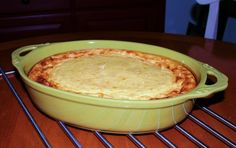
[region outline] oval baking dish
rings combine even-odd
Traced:
[[[76,127],[92,130],[97,130],[105,132],[118,133],[145,133],[168,128],[183,120],[192,109],[194,104],[194,99],[207,97],[213,93],[226,89],[228,83],[228,79],[225,75],[214,68],[204,63],[202,63],[188,56],[162,47],[140,43],[123,41],[101,40],[85,40],[83,41],[75,41],[55,43],[49,43],[25,46],[16,50],[12,53],[12,62],[20,74],[24,82],[34,104],[43,112],[57,120],[61,120]],[[27,74],[32,67],[41,60],[52,55],[68,51],[84,49],[88,49],[90,48],[108,48],[134,50],[164,56],[180,62],[190,68],[195,75],[198,82],[198,86],[188,93],[167,99],[153,100],[122,100],[108,99],[89,96],[68,92],[49,87],[35,82],[28,78]],[[218,80],[213,84],[207,86],[206,82],[208,75],[214,76]]]

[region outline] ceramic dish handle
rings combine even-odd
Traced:
[[[13,65],[17,67],[18,65],[22,65],[20,64],[24,57],[26,55],[31,52],[31,51],[36,49],[40,47],[49,45],[49,43],[42,43],[44,44],[40,44],[25,46],[20,48],[16,50],[12,53],[12,61]]]
[[[214,79],[216,80],[212,83],[214,84],[207,84],[207,82],[205,82],[201,84],[191,93],[189,94],[194,95],[191,97],[199,98],[203,98],[208,96],[212,94],[223,90],[227,88],[228,84],[228,80],[227,76],[220,72],[216,69],[207,64],[202,64],[202,66],[207,75],[207,78],[212,77],[216,78]]]

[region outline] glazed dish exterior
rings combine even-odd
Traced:
[[[222,73],[207,64],[198,61],[190,57],[172,50],[157,46],[147,44],[123,41],[103,40],[85,40],[81,41],[74,41],[55,43],[49,43],[25,46],[16,50],[12,53],[12,62],[18,71],[24,82],[34,104],[43,112],[57,120],[63,121],[74,126],[86,129],[114,133],[145,133],[162,130],[168,128],[185,119],[188,114],[192,109],[194,104],[194,100],[198,98],[204,98],[216,92],[226,89],[228,84],[228,78]],[[36,63],[47,57],[60,53],[71,51],[92,48],[101,48],[124,49],[159,55],[175,60],[189,67],[195,76],[197,82],[197,86],[189,92],[184,94],[168,98],[169,99],[145,100],[126,100],[103,98],[64,91],[43,85],[28,78],[27,74]],[[211,85],[206,85],[206,80],[209,75],[216,77],[217,81]]]

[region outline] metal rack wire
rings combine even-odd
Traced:
[[[27,107],[22,100],[21,96],[19,95],[8,77],[8,75],[16,74],[14,70],[10,71],[4,71],[0,66],[0,77],[2,77],[5,81],[21,107],[38,134],[45,146],[46,147],[50,148],[52,146],[51,145],[33,117],[29,111]],[[236,143],[222,134],[205,123],[196,117],[192,114],[188,114],[188,118],[192,121],[197,124],[204,129],[224,143],[230,147],[236,147]],[[196,106],[204,112],[216,119],[217,121],[222,123],[227,126],[236,133],[236,125],[213,111],[210,109],[206,107],[201,106],[197,104]],[[186,137],[192,142],[198,146],[199,147],[209,147],[193,135],[191,134],[185,129],[178,124],[177,123],[174,127],[177,131]],[[81,148],[82,146],[78,139],[75,137],[69,129],[67,125],[61,121],[57,121],[63,131],[75,146],[76,147]],[[165,144],[169,147],[178,147],[160,132],[156,131],[157,132],[152,133]],[[111,148],[114,146],[102,135],[104,134],[98,131],[93,132],[95,135],[101,142],[105,147]],[[146,147],[141,141],[137,139],[135,135],[131,134],[127,134],[127,136],[136,146],[140,148],[144,148]]]

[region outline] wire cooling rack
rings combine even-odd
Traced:
[[[46,136],[37,123],[32,115],[29,111],[27,107],[24,103],[22,98],[18,93],[13,84],[10,80],[9,75],[15,75],[16,72],[14,70],[8,71],[4,71],[0,66],[0,77],[2,77],[7,84],[9,88],[9,89],[15,97],[25,114],[28,117],[29,121],[35,129],[44,145],[49,148],[51,147],[51,145]],[[222,142],[230,147],[236,147],[236,142],[228,138],[224,135],[213,128],[203,121],[197,118],[197,117],[190,113],[187,118],[198,125],[205,130],[218,139]],[[209,116],[215,118],[218,122],[222,123],[227,126],[234,132],[236,132],[236,125],[218,114],[207,107],[201,106],[197,104],[194,105],[200,109],[200,110],[204,112]],[[199,147],[208,147],[207,145],[198,139],[198,138],[191,134],[179,124],[176,124],[173,128],[175,129],[183,135],[189,140],[195,144]],[[66,124],[62,121],[57,121],[63,131],[74,145],[74,146],[79,148],[83,147],[80,142],[72,133],[69,129],[67,124]],[[98,138],[100,141],[105,147],[112,148],[113,146],[111,142],[105,138],[104,133],[98,131],[94,131],[95,138]],[[175,144],[162,134],[162,132],[157,131],[153,133],[156,137],[169,147],[177,147]],[[136,135],[130,134],[125,135],[138,147],[143,148],[147,147],[141,141],[136,138]]]

